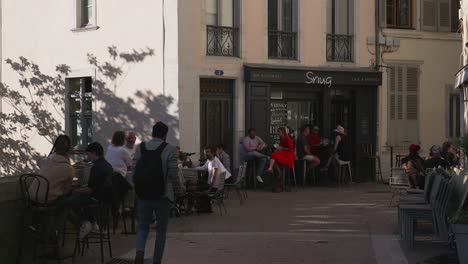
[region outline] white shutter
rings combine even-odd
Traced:
[[[422,22],[421,27],[423,30],[430,31],[436,31],[437,25],[437,14],[436,9],[437,11],[437,5],[436,0],[421,0],[421,12]]]
[[[395,93],[396,77],[396,69],[394,68],[392,68],[388,70],[389,80],[390,108],[390,118],[391,120],[395,120],[396,118],[396,97]]]
[[[451,30],[451,5],[450,0],[438,0],[438,30],[442,32],[450,32]]]
[[[406,73],[406,119],[409,120],[418,120],[418,81],[419,69],[415,67],[408,67]]]

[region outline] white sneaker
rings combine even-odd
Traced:
[[[263,178],[262,180],[261,176],[256,176],[256,180],[257,178],[258,182],[263,183]]]
[[[90,222],[88,221],[86,221],[81,225],[80,230],[80,239],[82,239],[84,238],[90,233],[93,228]]]

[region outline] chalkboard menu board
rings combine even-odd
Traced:
[[[270,112],[271,110],[270,119],[270,137],[274,142],[275,143],[279,143],[279,136],[277,130],[281,127],[287,127],[288,123],[288,114],[287,103],[283,102],[271,102],[270,105]]]

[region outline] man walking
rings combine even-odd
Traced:
[[[147,142],[142,142],[137,148],[135,152],[135,158],[137,162],[133,179],[138,200],[138,231],[136,245],[136,251],[135,264],[144,264],[144,253],[149,230],[149,225],[154,221],[153,216],[156,216],[156,237],[153,261],[154,264],[161,264],[165,245],[167,228],[168,224],[170,211],[174,198],[174,190],[183,190],[183,187],[178,177],[177,170],[176,150],[174,146],[170,145],[166,142],[168,131],[167,125],[161,122],[157,122],[153,128],[152,135],[153,139]]]

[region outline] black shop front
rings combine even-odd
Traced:
[[[374,164],[370,164],[367,158],[369,150],[375,153],[377,138],[377,91],[382,82],[382,73],[370,68],[327,68],[291,67],[264,65],[244,65],[246,89],[246,128],[255,127],[259,136],[265,139],[270,144],[276,143],[278,139],[276,132],[278,127],[287,127],[292,137],[296,138],[303,125],[316,125],[320,127],[322,138],[332,139],[332,131],[338,124],[345,128],[352,146],[354,174],[356,180],[361,181],[371,180],[374,176]]]

